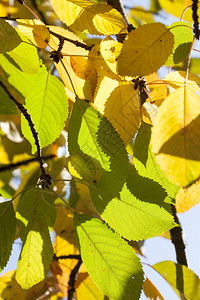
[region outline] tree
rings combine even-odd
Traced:
[[[199,61],[190,57],[195,41],[199,38],[198,1],[152,0],[150,11],[134,6],[130,11],[130,24],[120,1],[97,2],[78,0],[51,0],[53,11],[49,3],[45,8],[42,2],[33,1],[27,4],[19,0],[15,8],[3,2],[0,7],[0,98],[1,140],[0,192],[3,198],[0,204],[0,270],[6,266],[15,240],[20,237],[23,244],[16,271],[10,271],[0,277],[1,299],[60,299],[66,296],[70,299],[139,299],[142,288],[149,299],[164,299],[157,288],[144,273],[138,254],[142,255],[141,246],[143,240],[169,231],[176,251],[177,263],[164,261],[151,267],[161,274],[173,288],[180,299],[200,299],[199,278],[188,268],[182,236],[182,231],[177,214],[187,210],[199,202],[200,152],[199,122],[200,100],[200,78],[192,73]],[[160,13],[161,8],[182,19],[168,26],[155,21],[153,16]],[[160,79],[157,72],[161,66],[169,66],[170,71],[164,79]],[[15,189],[11,183],[15,180],[21,183]],[[102,37],[88,38],[88,33]]]

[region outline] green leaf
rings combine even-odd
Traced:
[[[22,41],[16,48],[6,54],[11,63],[14,61],[14,62],[21,71],[29,74],[34,73],[35,73],[39,70],[41,66],[41,62],[38,55],[37,48],[25,37],[18,31],[17,31]]]
[[[83,153],[99,161],[102,168],[102,175],[100,180],[96,183],[93,183],[100,189],[104,189],[111,193],[116,194],[120,191],[127,176],[128,170],[128,158],[124,143],[109,121],[100,113],[94,108],[82,100],[78,99],[75,103],[73,109],[69,123],[68,132],[68,146],[70,154],[81,154]]]
[[[137,256],[135,254],[132,248],[122,239],[118,235],[108,228],[106,224],[99,220],[86,215],[80,215],[76,214],[74,217],[74,222],[81,255],[84,263],[89,274],[95,283],[108,297],[120,300],[132,299],[138,300],[140,295],[143,279],[143,274],[142,267]]]
[[[0,271],[5,267],[10,256],[12,248],[12,244],[13,244],[16,227],[16,221],[12,201],[5,201],[7,202],[0,203],[0,242],[1,240],[0,247]]]
[[[15,104],[12,102],[6,93],[1,87],[0,89],[0,114],[18,114],[18,111]]]
[[[171,182],[160,168],[158,164],[152,151],[150,140],[151,140],[151,132],[152,126],[148,124],[144,123],[142,123],[138,132],[134,145],[134,160],[135,166],[139,174],[142,176],[152,179],[160,184],[167,192],[169,196],[174,200],[179,189],[179,187]]]
[[[28,95],[25,100],[26,108],[31,116],[33,122],[39,138],[41,148],[42,148],[50,144],[58,137],[64,126],[64,122],[68,115],[68,103],[66,93],[63,85],[59,79],[51,75],[46,72],[45,74],[41,73],[37,78]],[[27,121],[22,114],[22,131],[27,140],[31,143],[33,154],[36,150],[36,145]]]
[[[32,188],[24,193],[18,204],[16,215],[20,229],[20,236],[24,244],[19,259],[16,275],[16,279],[23,289],[28,289],[35,284],[43,280],[49,269],[53,256],[53,250],[49,233],[49,228],[51,228],[55,222],[56,212],[55,206],[53,204],[55,197],[48,192],[46,192],[39,188]]]
[[[8,23],[5,20],[1,19],[0,20],[0,41],[1,39],[0,48],[0,53],[4,53],[9,51],[13,49],[20,44],[22,40],[21,39],[16,30]]]
[[[190,50],[192,41],[193,41],[193,35],[192,24],[188,22],[174,22],[168,27],[173,34],[174,36],[174,46],[171,54],[165,64],[167,66],[177,64],[181,62],[185,59],[186,59]]]
[[[186,300],[200,299],[200,280],[198,276],[192,271],[185,266],[180,264],[175,263],[171,261],[163,261],[152,266],[158,272],[168,281],[175,292],[180,299],[188,299]],[[185,296],[186,298],[183,297]]]
[[[140,240],[155,236],[160,234],[164,231],[171,229],[175,226],[172,215],[168,212],[170,204],[166,203],[168,200],[167,194],[163,188],[156,182],[150,179],[141,176],[140,177],[136,171],[130,173],[124,186],[118,197],[113,197],[103,189],[101,190],[90,187],[90,192],[94,203],[102,218],[116,231],[125,238],[129,240]]]

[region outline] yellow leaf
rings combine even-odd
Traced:
[[[152,147],[158,161],[158,162],[163,170],[173,182],[184,187],[188,186],[194,182],[200,175],[200,130],[199,132],[200,124],[200,97],[191,88],[186,86],[187,87],[181,87],[177,89],[170,95],[166,99],[162,104],[156,117],[153,129],[152,138]]]
[[[126,145],[131,141],[138,129],[141,117],[140,108],[140,98],[138,90],[134,90],[134,83],[126,82],[120,82],[114,79],[104,76],[100,79],[96,92],[94,102],[95,107],[103,114],[107,117],[119,134]]]
[[[56,208],[57,212],[56,219],[56,221],[53,228],[57,234],[69,241],[70,243],[75,244],[74,226],[73,223],[73,216],[71,212],[64,207],[58,205]]]
[[[40,48],[46,48],[48,44],[50,38],[50,34],[48,29],[47,28],[44,23],[43,24],[40,20],[34,19],[17,19],[18,28],[20,32],[30,40],[31,40],[33,44]]]
[[[88,58],[88,51],[69,42],[65,41],[61,52],[63,55],[62,61],[58,61],[60,62],[55,64],[61,78],[66,86],[66,90],[67,94],[70,99],[75,100],[74,90],[73,90],[71,82],[68,76],[69,75],[72,81],[77,94],[81,99],[85,99],[92,100],[94,91],[96,86],[97,76],[96,71]],[[60,27],[49,26],[49,29],[54,32],[74,41],[78,41],[84,43],[81,39],[71,32],[67,30]],[[51,34],[50,39],[49,45],[52,51],[56,51],[59,46],[59,39]],[[68,73],[67,75],[66,68]]]
[[[58,17],[72,30],[84,32],[97,35],[105,35],[118,34],[122,32],[120,31],[126,32],[126,23],[124,19],[120,13],[109,5],[97,3],[87,0],[51,0],[54,9]]]
[[[96,286],[90,277],[86,270],[84,265],[82,265],[78,274],[78,275],[75,286],[77,299],[92,300],[101,300],[105,299],[104,296],[104,295]]]
[[[176,207],[177,213],[182,213],[188,210],[200,202],[200,182],[199,180],[196,182],[188,188],[180,188],[180,189],[176,197]]]
[[[4,6],[0,3],[0,17],[6,17],[7,16],[7,12]]]
[[[0,300],[6,300],[4,299],[11,300],[16,299],[25,300],[26,298],[26,294],[25,292],[17,282],[15,279],[15,275],[16,271],[14,270],[12,271],[10,271],[4,274],[0,277]]]
[[[158,70],[165,62],[170,54],[171,54],[174,42],[174,38],[173,35],[166,26],[160,23],[154,23],[150,24],[144,25],[130,32],[127,39],[124,43],[121,53],[119,56],[118,61],[119,62],[118,67],[119,73],[120,75],[137,76],[144,77],[142,76],[148,75]]]
[[[179,18],[180,18],[184,10],[184,9],[187,5],[188,4],[184,1],[186,0],[158,0],[161,7],[162,8],[166,10],[169,13]],[[184,13],[183,20],[189,21],[193,21],[192,18],[192,11],[193,10],[189,9]]]
[[[155,88],[154,88],[150,94],[151,99],[154,103],[155,101],[156,106],[159,107],[166,98],[168,95],[167,84],[160,84]]]
[[[164,300],[164,299],[160,293],[157,289],[155,285],[150,281],[148,277],[147,277],[145,281],[144,282],[143,286],[144,292],[148,299],[151,300]]]
[[[171,94],[175,89],[176,89],[179,87],[183,87],[185,82],[186,75],[186,71],[175,71],[167,74],[163,81],[167,83],[171,89],[169,90]],[[189,72],[187,82],[187,86],[192,87],[190,88],[194,90],[192,91],[196,91],[200,90],[200,77],[194,74],[190,73]]]
[[[57,261],[55,260],[52,262],[51,269],[52,272],[56,278],[58,282],[58,286],[59,286],[61,292],[57,294],[59,295],[57,296],[65,297],[67,296],[68,288],[68,283],[71,272],[76,265],[77,263],[77,259],[60,259]],[[77,248],[74,244],[69,242],[64,238],[60,236],[57,236],[56,238],[53,246],[56,257],[70,255],[79,254],[79,252]]]

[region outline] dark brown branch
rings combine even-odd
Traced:
[[[171,240],[174,245],[176,253],[177,262],[180,264],[187,266],[187,260],[185,250],[185,246],[182,235],[182,230],[177,214],[175,206],[172,204],[171,203],[171,207],[173,218],[174,216],[174,221],[180,226],[176,227],[175,227],[170,230]]]
[[[37,131],[36,132],[35,127],[30,115],[25,107],[14,98],[2,81],[0,81],[0,85],[9,97],[11,101],[13,101],[24,116],[28,123],[34,139],[37,150],[37,154],[38,162],[40,163],[40,167],[42,174],[40,179],[46,181],[50,186],[51,182],[51,176],[47,174],[45,169],[44,166],[44,162],[41,153],[41,149]]]
[[[73,44],[78,47],[80,47],[86,50],[91,50],[93,46],[89,46],[76,40],[72,40],[66,37],[64,37],[61,35],[50,30],[49,31],[49,32],[60,40],[62,40],[62,39],[67,41]],[[48,26],[47,28],[49,29]]]
[[[54,258],[53,259],[57,261],[61,259],[75,259],[80,260],[80,255],[76,254],[72,255],[66,255],[56,256],[54,253]]]
[[[3,172],[9,170],[15,169],[21,166],[28,165],[28,164],[33,162],[37,162],[39,161],[38,157],[34,157],[26,160],[20,161],[16,163],[12,163],[4,165],[0,167],[0,172]],[[44,156],[42,158],[44,161],[50,159],[54,158],[55,156],[53,153],[52,155]]]
[[[199,39],[199,29],[198,14],[198,0],[193,0],[192,6],[192,10],[193,14],[192,15],[194,23],[194,30],[193,30],[195,34],[196,39]]]
[[[82,263],[82,260],[80,255],[79,254],[79,258],[78,262],[74,268],[71,272],[68,284],[68,300],[72,300],[74,296],[75,291],[75,287],[76,279],[79,269]]]

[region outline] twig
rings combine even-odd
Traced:
[[[79,260],[75,267],[74,268],[71,272],[68,284],[68,300],[72,300],[74,296],[75,290],[75,284],[77,275],[80,267],[82,263],[82,260],[80,254],[79,256]]]
[[[21,166],[28,165],[28,164],[33,162],[37,162],[39,161],[38,157],[34,157],[29,159],[21,161],[20,161],[16,163],[12,163],[4,165],[0,167],[0,172],[1,172],[14,169],[19,167]],[[42,159],[45,160],[51,159],[55,157],[55,155],[53,154],[45,156],[43,156]]]
[[[182,230],[177,214],[175,206],[172,204],[171,203],[171,207],[173,218],[174,216],[174,221],[180,226],[176,227],[175,227],[170,230],[171,240],[174,245],[176,253],[177,262],[180,264],[187,266],[187,260],[185,250],[185,246],[182,235]]]
[[[66,37],[64,37],[61,35],[50,30],[47,26],[47,29],[49,29],[49,32],[56,37],[61,41],[61,40],[65,40],[73,44],[78,47],[80,47],[86,50],[91,50],[93,46],[89,46],[83,43],[78,41],[79,40],[72,40]]]
[[[54,253],[54,258],[53,259],[57,261],[61,259],[75,259],[80,260],[80,255],[76,254],[72,255],[66,255],[56,256]]]
[[[12,101],[13,101],[24,116],[28,123],[33,136],[37,150],[37,157],[40,164],[40,167],[42,174],[40,178],[40,179],[45,181],[44,185],[46,185],[46,182],[49,186],[51,183],[51,179],[52,179],[50,175],[46,173],[46,171],[44,167],[44,162],[42,157],[40,144],[37,131],[36,130],[33,122],[30,115],[27,110],[22,104],[17,101],[9,91],[2,81],[0,81],[0,85],[6,93],[10,99]]]
[[[197,10],[198,12],[198,0],[193,0],[192,3],[192,13],[193,11],[192,15],[194,23],[194,30],[193,30],[195,34],[196,39],[199,39],[199,28],[198,15]]]

